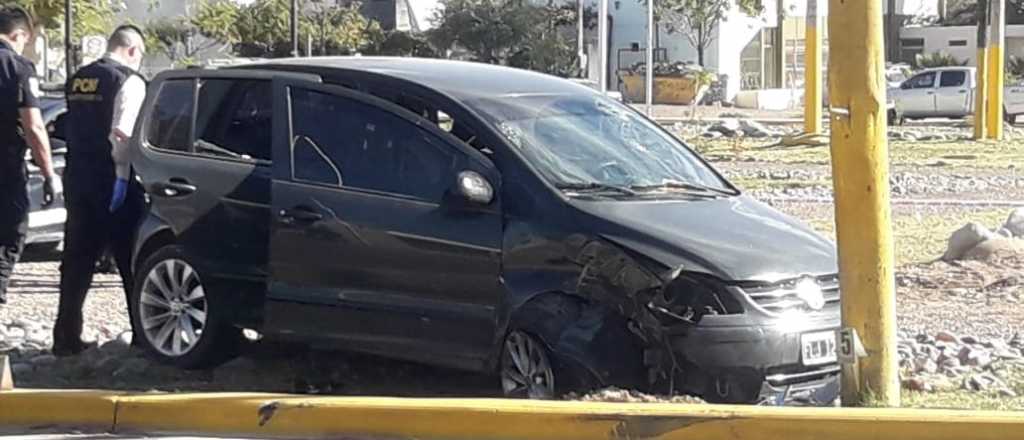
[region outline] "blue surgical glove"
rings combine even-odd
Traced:
[[[128,182],[126,179],[121,178],[117,178],[114,184],[109,209],[111,213],[117,211],[124,203],[126,197]]]

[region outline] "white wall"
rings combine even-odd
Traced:
[[[952,55],[960,59],[967,59],[970,66],[976,66],[977,38],[977,26],[959,26],[939,27],[928,27],[904,28],[900,35],[901,39],[916,38],[924,39],[925,44],[924,53],[944,52]],[[1006,56],[1024,56],[1024,25],[1009,25],[1006,29]],[[949,40],[967,40],[967,46],[957,47],[949,47]]]

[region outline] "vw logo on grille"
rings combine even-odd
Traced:
[[[796,289],[795,290],[798,297],[806,303],[808,307],[816,311],[821,310],[825,304],[825,300],[823,292],[818,283],[813,278],[802,278],[796,285]]]

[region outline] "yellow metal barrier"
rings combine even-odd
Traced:
[[[708,439],[864,440],[881,439],[918,440],[1007,440],[1024,439],[1024,413],[935,410],[811,408],[782,408],[717,405],[641,404],[524,401],[493,399],[416,399],[356,397],[308,397],[261,394],[200,394],[124,395],[93,392],[18,392],[0,393],[0,426],[104,426],[112,432],[128,432],[307,437],[367,436],[374,437],[461,440],[517,439],[532,440],[615,439]]]

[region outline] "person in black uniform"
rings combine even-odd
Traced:
[[[146,83],[138,73],[144,53],[143,33],[135,26],[121,26],[108,39],[107,56],[78,70],[66,84],[68,145],[64,175],[69,187],[66,197],[68,216],[65,228],[65,246],[61,268],[60,299],[57,321],[55,325],[53,354],[59,356],[75,355],[89,347],[81,339],[83,323],[83,307],[99,258],[108,247],[114,256],[127,298],[133,283],[130,264],[132,240],[143,210],[143,191],[132,176],[127,154],[128,143],[146,92]],[[133,313],[129,298],[129,316]]]
[[[34,161],[45,177],[43,205],[52,204],[60,191],[60,180],[52,168],[49,141],[39,108],[34,64],[20,55],[32,36],[32,19],[24,9],[6,6],[0,9],[0,304],[6,304],[6,296],[14,266],[18,261],[25,244],[29,206],[27,187],[28,177],[25,159],[26,148],[31,146]]]

